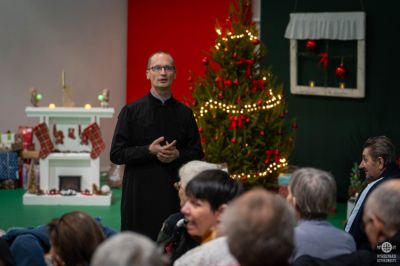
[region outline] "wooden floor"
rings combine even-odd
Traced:
[[[84,211],[95,217],[101,218],[102,224],[118,231],[120,230],[120,213],[121,189],[113,189],[112,202],[112,206],[42,206],[22,205],[22,197],[26,190],[20,188],[18,189],[8,190],[0,189],[0,229],[5,230],[5,231],[13,227],[30,227],[48,223],[52,218],[59,217],[65,213],[76,210]],[[344,203],[338,203],[337,206],[336,213],[329,217],[329,221],[335,226],[341,229],[344,229],[344,222],[346,215],[346,209],[347,205]]]

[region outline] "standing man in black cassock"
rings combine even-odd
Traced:
[[[188,161],[201,159],[203,155],[198,129],[191,109],[174,99],[171,92],[171,86],[176,76],[174,60],[170,54],[165,52],[155,52],[148,60],[146,75],[151,84],[150,92],[146,96],[123,107],[119,115],[113,138],[110,154],[111,161],[116,164],[125,164],[121,205],[121,230],[132,230],[143,234],[155,240],[164,220],[172,213],[179,211],[180,206],[177,192],[173,185],[178,180],[178,168]]]

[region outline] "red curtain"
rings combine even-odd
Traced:
[[[170,52],[174,57],[177,69],[177,78],[174,83],[172,89],[174,97],[182,101],[184,96],[190,97],[191,93],[188,88],[189,70],[196,76],[203,73],[202,59],[216,40],[215,25],[217,18],[222,25],[229,14],[228,7],[232,0],[202,0],[198,1],[158,0],[128,0],[127,68],[127,77],[126,100],[130,102],[146,94],[150,88],[150,83],[146,78],[145,73],[148,57],[154,52],[160,50]]]

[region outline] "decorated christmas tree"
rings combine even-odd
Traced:
[[[252,19],[250,0],[240,0],[230,6],[230,14],[225,23],[221,25],[217,20],[216,27],[217,38],[215,45],[203,60],[205,71],[204,75],[196,78],[189,77],[193,100],[191,104],[198,124],[206,160],[215,163],[227,163],[232,178],[239,178],[249,185],[259,185],[269,188],[276,188],[278,175],[288,164],[288,157],[292,151],[294,140],[294,129],[298,128],[295,121],[288,121],[287,116],[288,112],[282,92],[282,85],[278,84],[275,77],[270,70],[261,66],[261,61],[265,53],[265,49],[259,40],[256,26]]]

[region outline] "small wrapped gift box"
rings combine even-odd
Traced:
[[[287,189],[291,176],[290,174],[281,173],[278,177],[279,194],[286,198],[288,194],[288,189]]]
[[[17,152],[0,152],[0,180],[3,179],[18,179],[19,175],[18,174],[18,159]]]

